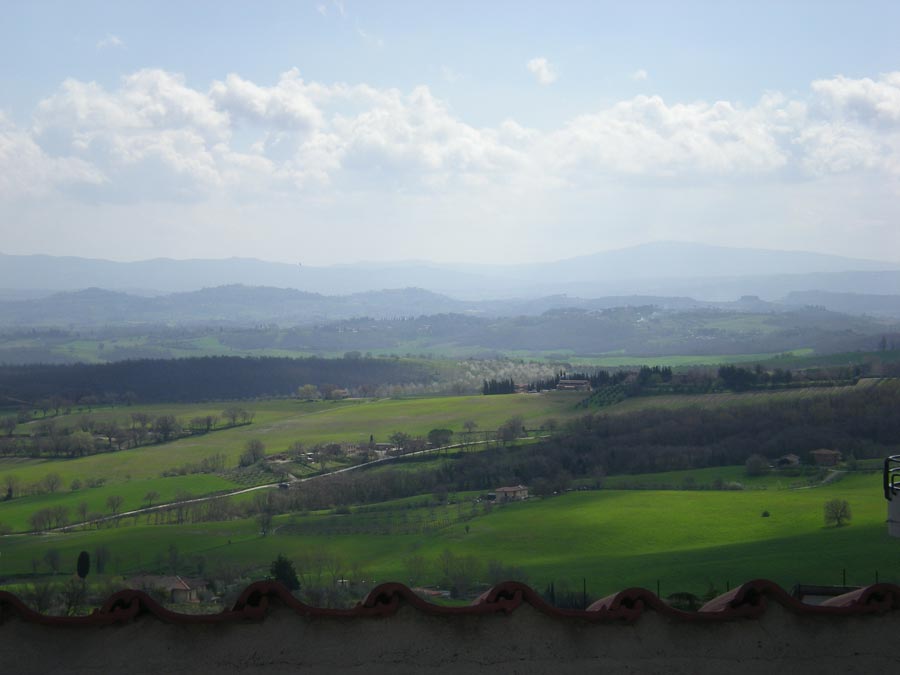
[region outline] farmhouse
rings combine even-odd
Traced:
[[[497,502],[520,501],[528,498],[528,489],[526,486],[518,485],[511,487],[503,487],[495,489],[496,500]]]
[[[589,380],[585,380],[563,379],[558,382],[557,386],[557,390],[564,391],[562,390],[571,391],[591,391],[591,385]]]
[[[838,450],[824,449],[811,450],[810,455],[817,466],[835,466],[841,459],[841,454]]]
[[[128,580],[129,587],[149,592],[154,591],[165,595],[168,601],[174,603],[191,603],[200,601],[199,592],[209,586],[206,580],[184,578],[177,575],[167,576],[145,575],[132,578]]]

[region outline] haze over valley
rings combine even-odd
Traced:
[[[787,599],[787,590],[811,588],[877,623],[896,610],[900,570],[884,516],[900,487],[900,265],[900,4],[793,2],[402,2],[342,0],[176,3],[37,0],[0,7],[0,591],[0,638],[72,622],[102,626],[106,639],[131,630],[130,611],[191,623],[223,636],[219,622],[294,606],[312,631],[321,617],[302,608],[354,609],[381,636],[382,614],[411,602],[439,626],[447,606],[503,607],[524,598],[533,608],[489,620],[507,631],[525,620],[571,620],[572,646],[596,625],[554,611],[639,607],[685,621],[733,611],[743,631],[771,597],[797,612],[790,625],[833,618]],[[481,628],[445,631],[455,660]],[[266,631],[270,624],[245,622],[233,631]],[[246,667],[277,652],[256,648]],[[847,655],[876,650],[869,644],[847,646]],[[617,592],[644,587],[633,603]],[[690,644],[677,662],[690,671]]]

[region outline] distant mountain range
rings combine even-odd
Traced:
[[[189,260],[155,259],[129,263],[71,257],[0,255],[0,299],[32,299],[41,292],[82,290],[93,287],[144,295],[186,292],[235,284],[299,290],[309,294],[352,295],[392,288],[418,288],[468,301],[569,295],[581,297],[632,296],[688,296],[701,301],[724,301],[751,294],[767,300],[778,300],[793,292],[815,290],[831,292],[900,295],[900,264],[811,253],[732,248],[686,243],[661,242],[545,263],[506,265],[440,264],[423,262],[357,263],[320,267],[267,262],[253,259]]]
[[[900,295],[868,295],[811,291],[790,293],[780,302],[770,302],[755,296],[744,296],[736,301],[722,302],[702,301],[687,297],[645,296],[608,296],[590,299],[559,295],[522,300],[460,300],[417,288],[365,292],[341,296],[329,296],[290,289],[231,285],[157,296],[142,296],[94,288],[22,300],[0,300],[0,328],[43,327],[97,327],[155,325],[294,326],[326,323],[356,318],[387,319],[452,314],[489,318],[541,315],[549,311],[565,309],[593,311],[627,307],[653,307],[669,311],[714,310],[736,313],[774,314],[811,306],[851,315],[865,315],[886,319],[900,319]]]
[[[77,327],[152,324],[187,325],[207,324],[240,325],[278,324],[284,326],[324,323],[360,317],[387,319],[452,313],[486,317],[515,316],[536,316],[553,309],[568,308],[595,310],[629,306],[654,306],[664,309],[694,309],[706,307],[722,307],[750,311],[747,301],[740,303],[705,303],[686,298],[671,298],[648,296],[611,297],[592,299],[574,298],[562,295],[526,300],[466,301],[415,288],[364,292],[342,296],[329,296],[290,289],[230,285],[187,292],[148,297],[94,288],[22,300],[0,300],[0,327],[29,326]]]

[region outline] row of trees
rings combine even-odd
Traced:
[[[29,435],[0,438],[0,456],[51,457],[73,458],[155,443],[164,443],[186,436],[208,433],[213,430],[251,423],[255,414],[239,406],[229,406],[218,415],[196,416],[187,421],[168,414],[155,416],[139,411],[129,413],[126,418],[103,420],[87,415],[76,418],[72,424],[65,424],[55,418],[28,424]]]
[[[29,518],[29,527],[31,532],[40,532],[67,527],[70,523],[70,509],[63,505],[54,505],[54,506],[41,509],[33,513]],[[107,513],[91,512],[88,502],[82,502],[76,507],[75,516],[80,524],[92,521],[99,522],[106,516],[114,518],[120,513],[125,498],[120,495],[109,495],[106,500]]]
[[[50,472],[41,479],[29,484],[24,483],[16,474],[8,473],[4,474],[0,486],[2,493],[0,501],[9,501],[16,498],[27,495],[53,494],[63,489],[63,480],[57,472]],[[103,487],[106,478],[100,477],[89,477],[83,481],[77,478],[72,480],[68,487],[72,492],[86,488],[92,488]]]
[[[512,378],[501,380],[492,379],[483,381],[482,392],[485,395],[509,394],[514,393],[516,388],[515,383]]]
[[[147,402],[168,401],[238,400],[246,397],[294,395],[298,382],[309,382],[320,388],[326,383],[340,382],[346,389],[366,385],[374,388],[388,382],[400,384],[432,382],[436,368],[424,362],[380,359],[277,358],[273,357],[251,358],[219,356],[181,359],[144,359],[98,364],[0,366],[0,396],[15,400],[35,401],[55,396],[78,402],[88,396],[101,401],[119,401],[127,392],[137,401]]]
[[[719,367],[718,376],[726,388],[738,391],[764,386],[790,384],[794,378],[790,369],[783,369],[777,368],[770,372],[764,369],[761,365],[756,365],[753,369],[730,365]]]

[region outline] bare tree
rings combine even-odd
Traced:
[[[42,482],[47,491],[54,494],[62,485],[62,480],[58,473],[52,472],[45,476]]]
[[[84,523],[88,520],[89,506],[86,501],[81,501],[76,508],[76,509],[80,522]]]
[[[181,425],[175,417],[171,415],[162,415],[157,418],[154,424],[154,430],[157,434],[159,439],[163,442],[167,442],[181,430]]]
[[[122,435],[122,431],[117,422],[113,420],[101,426],[99,430],[102,435],[106,437],[107,441],[107,448],[112,449],[114,441],[117,441],[117,445],[121,450],[121,442],[120,438]]]
[[[57,505],[49,508],[49,514],[53,521],[53,527],[58,528],[63,527],[68,524],[68,508],[61,505]]]
[[[19,494],[21,487],[21,482],[18,476],[11,474],[6,474],[3,479],[4,483],[5,493],[4,501],[12,500],[14,498]]]
[[[270,493],[264,493],[260,492],[255,494],[253,502],[254,508],[258,513],[256,520],[259,526],[262,536],[266,536],[271,530],[275,510],[274,496]]]
[[[270,532],[273,520],[273,515],[270,511],[266,510],[259,513],[256,519],[259,526],[261,534],[265,537]]]
[[[26,598],[28,602],[34,610],[40,613],[46,613],[50,608],[53,602],[53,599],[56,594],[56,588],[54,584],[37,582],[30,585],[26,593]]]
[[[37,532],[45,531],[50,528],[52,520],[49,509],[44,508],[37,511],[29,517],[29,526],[32,531]]]
[[[826,501],[824,507],[824,517],[826,525],[833,525],[837,527],[841,527],[846,522],[852,518],[852,512],[848,501],[836,498]]]
[[[498,437],[504,444],[512,441],[519,437],[522,434],[524,426],[524,421],[522,417],[518,415],[508,419],[498,430]]]
[[[223,410],[221,414],[227,421],[230,426],[234,426],[240,414],[239,408],[231,406]]]
[[[250,439],[245,446],[245,452],[239,457],[239,466],[249,466],[265,458],[265,446],[259,439]]]
[[[154,501],[159,499],[160,495],[157,491],[151,490],[145,494],[144,499],[147,503],[148,507],[152,507]]]
[[[106,501],[106,506],[111,512],[113,516],[116,516],[124,500],[122,496],[118,495],[110,495]]]
[[[85,585],[81,580],[71,579],[63,585],[60,595],[66,616],[74,616],[80,613],[85,601],[86,593],[86,589]]]

